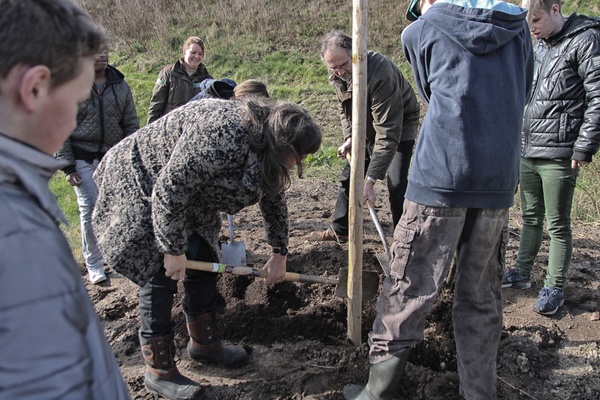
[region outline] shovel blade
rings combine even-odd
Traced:
[[[362,271],[362,300],[367,301],[373,299],[378,294],[379,284],[379,274],[372,271]],[[341,268],[338,275],[338,279],[339,281],[336,287],[335,294],[340,297],[348,298],[348,268]]]
[[[221,250],[222,260],[224,264],[242,266],[246,266],[247,264],[245,246],[242,241],[231,243],[223,243],[221,246]]]
[[[221,249],[222,254],[221,254],[223,263],[228,265],[245,266],[247,265],[245,246],[243,241],[235,242],[234,226],[233,217],[230,213],[227,216],[228,222],[229,236],[229,243],[222,244]]]
[[[381,253],[376,255],[376,257],[381,267],[384,272],[385,276],[389,276],[390,271],[389,262],[389,257],[388,253]]]

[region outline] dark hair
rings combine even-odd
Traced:
[[[39,65],[47,66],[51,72],[51,87],[56,87],[78,76],[82,67],[82,58],[95,55],[107,41],[104,30],[93,21],[90,15],[70,0],[0,0],[0,78],[4,78],[14,66],[21,64],[30,66]]]
[[[342,49],[346,50],[349,56],[352,57],[352,38],[346,34],[341,31],[337,30],[333,30],[326,33],[321,40],[321,59],[323,59],[326,52],[335,49]]]
[[[244,127],[251,133],[250,138],[251,147],[258,153],[262,163],[261,170],[264,188],[268,192],[275,193],[290,185],[291,181],[288,160],[290,156],[294,157],[298,166],[298,176],[302,177],[302,162],[304,157],[317,151],[320,147],[322,139],[321,130],[311,117],[306,109],[292,102],[282,101],[272,103],[261,97],[251,96],[243,101],[246,109],[247,118],[244,122]]]

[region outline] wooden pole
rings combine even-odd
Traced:
[[[349,253],[348,260],[349,264],[348,285],[348,337],[354,345],[359,346],[362,342],[361,336],[362,316],[362,264],[363,242],[362,238],[363,230],[362,205],[363,199],[366,125],[366,113],[367,93],[366,89],[367,77],[367,67],[366,63],[367,49],[366,43],[367,33],[367,26],[368,0],[353,0],[353,39],[352,60],[353,64],[352,75],[352,147],[349,207]]]

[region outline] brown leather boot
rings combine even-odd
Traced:
[[[216,330],[215,313],[207,313],[199,315],[193,320],[188,315],[188,321],[187,326],[190,337],[187,347],[187,350],[190,357],[198,361],[220,364],[227,367],[235,367],[244,364],[248,358],[248,354],[242,346],[230,345],[223,345],[220,339],[216,337],[215,330]]]
[[[147,390],[151,392],[172,400],[187,400],[197,398],[201,391],[201,385],[184,376],[179,372],[174,360],[176,350],[175,345],[174,338],[165,340],[163,337],[156,337],[148,339],[147,343],[141,346],[142,354],[146,363],[145,384]]]

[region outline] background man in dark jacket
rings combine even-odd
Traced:
[[[106,152],[125,137],[139,130],[139,123],[130,87],[125,81],[122,73],[108,63],[108,50],[106,46],[96,57],[95,66],[95,77],[90,96],[80,107],[77,118],[77,126],[62,148],[54,155],[58,159],[68,161],[69,165],[63,168],[67,180],[74,188],[78,201],[81,229],[82,251],[90,282],[95,284],[107,280],[103,267],[104,261],[92,227],[92,212],[98,196],[98,190],[93,178],[93,174],[98,164]]]
[[[512,205],[518,180],[519,160],[519,141],[524,107],[530,92],[533,67],[533,51],[524,9],[503,1],[421,0],[413,2],[421,7],[423,15],[402,31],[402,41],[404,53],[413,70],[419,94],[429,105],[420,132],[410,172],[403,214],[394,232],[394,240],[390,248],[390,274],[385,279],[377,305],[377,313],[369,338],[370,375],[366,387],[351,385],[344,388],[345,399],[392,399],[397,392],[411,347],[421,341],[426,318],[446,277],[455,252],[457,273],[452,313],[461,394],[466,400],[497,399],[496,359],[502,327],[502,302],[501,283],[509,209]]]
[[[573,248],[570,215],[579,167],[592,161],[592,157],[598,150],[600,134],[600,20],[574,14],[566,18],[561,14],[561,0],[531,0],[528,18],[532,34],[538,39],[535,49],[534,91],[526,107],[522,135],[520,189],[523,226],[515,268],[507,271],[503,280],[503,287],[527,288],[531,286],[529,277],[542,242],[544,217],[550,237],[550,244],[548,266],[545,281],[533,309],[543,315],[553,315],[564,302],[564,288]]]
[[[391,60],[381,54],[369,51],[367,55],[367,91],[368,99],[365,166],[366,178],[363,197],[375,203],[376,199],[373,187],[377,180],[387,179],[390,205],[394,228],[402,213],[402,205],[407,184],[407,176],[418,127],[420,106],[412,87]],[[352,39],[347,35],[339,31],[331,31],[324,36],[321,43],[321,58],[328,68],[330,83],[335,89],[340,106],[340,116],[343,130],[344,142],[338,149],[338,156],[344,159],[351,150],[352,120]],[[345,166],[340,179],[341,183],[331,226],[325,231],[314,236],[319,240],[329,240],[346,241],[348,233],[348,218],[350,175],[350,163]]]

